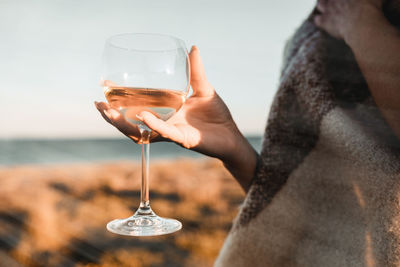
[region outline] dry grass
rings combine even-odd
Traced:
[[[105,231],[105,224],[112,219],[130,216],[139,203],[140,177],[140,167],[138,163],[126,162],[61,166],[25,166],[0,169],[0,267],[18,263],[24,266],[77,266],[81,267],[142,266],[211,266],[221,247],[244,195],[239,187],[218,161],[212,160],[183,160],[156,162],[151,164],[151,180],[150,184],[152,208],[160,215],[179,219],[183,224],[183,229],[175,234],[165,236],[140,238],[118,236]]]

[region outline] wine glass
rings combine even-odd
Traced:
[[[139,208],[131,217],[113,220],[107,224],[107,229],[113,233],[132,236],[151,236],[172,233],[181,229],[183,224],[176,220],[157,216],[150,207],[149,196],[149,141],[151,130],[141,121],[137,117],[140,112],[147,111],[152,113],[159,118],[166,121],[180,109],[186,100],[190,85],[190,67],[187,50],[185,44],[182,40],[168,35],[140,33],[127,33],[113,36],[106,40],[103,58],[103,74],[101,79],[107,101],[115,109],[119,110],[124,119],[136,127],[141,136],[142,152],[142,182]]]

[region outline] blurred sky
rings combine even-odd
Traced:
[[[99,116],[93,104],[93,100],[105,100],[98,83],[100,72],[101,57],[104,41],[110,35],[127,32],[145,32],[169,34],[185,40],[188,48],[195,43],[200,49],[208,78],[229,107],[240,129],[246,134],[262,134],[271,102],[277,87],[284,43],[313,8],[316,0],[258,0],[146,0],[0,0],[0,76],[1,80],[0,101],[0,138],[49,137],[95,137],[122,136]]]

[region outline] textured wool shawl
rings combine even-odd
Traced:
[[[280,85],[271,108],[263,141],[260,164],[245,200],[215,264],[216,267],[255,266],[325,266],[400,266],[400,142],[383,118],[371,95],[350,48],[342,41],[337,40],[318,30],[312,22],[311,16],[299,28],[286,47]],[[387,7],[386,14],[393,23],[398,23],[398,13]]]

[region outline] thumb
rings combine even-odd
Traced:
[[[171,140],[178,143],[182,143],[184,138],[183,137],[182,133],[174,126],[169,124],[164,121],[159,119],[151,113],[146,111],[142,111],[137,117],[138,119],[142,121],[151,129],[155,131],[159,134],[164,138]]]
[[[213,95],[214,93],[214,89],[211,85],[207,80],[205,73],[204,67],[201,59],[199,50],[196,46],[192,46],[191,50],[189,54],[191,78],[191,84],[193,91],[193,95],[200,96],[206,96]]]

